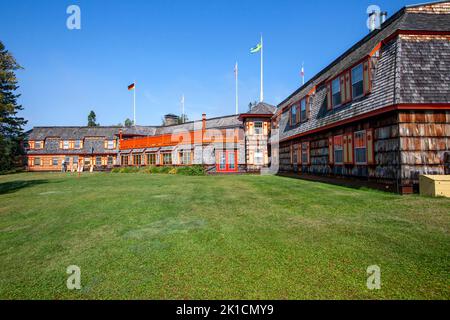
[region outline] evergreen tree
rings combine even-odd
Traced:
[[[0,40],[0,171],[11,170],[15,165],[19,165],[21,157],[24,153],[22,147],[24,138],[23,127],[28,122],[18,115],[18,111],[24,110],[22,106],[17,104],[17,100],[21,94],[14,94],[18,87],[15,71],[23,68],[16,62],[14,57],[8,51]]]
[[[88,116],[88,127],[95,127],[100,125],[97,123],[96,122],[96,115],[94,111],[90,111],[89,115]]]
[[[128,118],[127,118],[124,123],[126,128],[132,127],[134,124],[134,122]]]

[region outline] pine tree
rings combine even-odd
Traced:
[[[134,124],[134,123],[131,119],[127,118],[124,123],[125,125],[125,127],[129,128],[133,126]]]
[[[24,138],[23,127],[28,122],[23,118],[18,116],[18,112],[24,109],[22,106],[17,104],[17,100],[21,94],[14,94],[18,87],[15,71],[23,68],[16,62],[14,57],[8,51],[0,40],[0,171],[4,171],[12,169],[15,165],[19,165],[23,150],[22,146]]]
[[[96,115],[94,111],[90,111],[89,115],[88,116],[88,127],[95,127],[100,125],[97,123],[96,122]]]

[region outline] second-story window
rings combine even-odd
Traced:
[[[301,122],[303,122],[307,120],[307,110],[306,105],[307,107],[306,98],[305,98],[301,100],[301,105],[300,114]]]
[[[69,141],[68,140],[64,140],[63,143],[63,149],[65,150],[69,149]]]
[[[338,77],[332,81],[332,106],[335,107],[340,105],[342,101],[341,100],[341,91],[340,78]]]
[[[35,141],[34,148],[37,149],[42,149],[42,141]]]
[[[293,105],[291,108],[291,121],[290,119],[291,125],[295,125],[297,122],[297,105]]]
[[[255,135],[262,135],[263,133],[263,123],[260,121],[254,123],[254,131]]]
[[[107,149],[114,149],[114,140],[108,140],[107,143]]]
[[[352,69],[351,75],[352,77],[352,98],[354,99],[359,97],[363,95],[364,93],[363,68],[363,64],[359,64],[359,65]]]
[[[74,143],[74,148],[77,149],[81,149],[81,140],[75,140]]]

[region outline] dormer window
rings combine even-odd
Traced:
[[[360,97],[364,95],[364,91],[363,70],[363,64],[359,64],[359,65],[353,68],[351,72],[352,84],[352,98],[355,99]]]
[[[34,144],[34,149],[42,149],[43,147],[43,145],[42,141],[35,141]]]
[[[341,105],[342,101],[341,100],[341,88],[340,79],[339,77],[335,79],[332,82],[332,105],[334,107]]]
[[[107,149],[114,149],[114,140],[108,140],[107,143]]]
[[[300,107],[300,114],[301,122],[303,122],[307,120],[307,99],[305,98],[301,100]]]
[[[65,150],[69,149],[69,141],[68,140],[64,140],[63,143],[63,149]]]
[[[291,125],[295,125],[298,121],[297,120],[297,105],[293,105],[291,108],[291,117],[290,121]]]
[[[81,140],[75,140],[74,143],[74,149],[81,149]]]

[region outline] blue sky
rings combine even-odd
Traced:
[[[164,113],[180,113],[180,100],[183,92],[186,98],[186,112],[190,119],[199,119],[204,111],[210,117],[234,113],[234,63],[239,61],[240,111],[246,111],[249,102],[259,100],[259,55],[250,55],[249,49],[259,41],[259,34],[263,32],[265,49],[265,101],[276,105],[301,85],[300,68],[304,60],[307,80],[368,33],[366,9],[369,5],[376,4],[391,15],[405,5],[419,1],[385,0],[310,1],[292,0],[267,1],[255,0],[137,0],[133,1],[75,0],[18,0],[14,1],[0,0],[0,39],[25,69],[18,72],[21,96],[20,101],[25,109],[21,115],[30,121],[27,127],[47,125],[85,125],[90,109],[96,112],[98,122],[103,125],[122,124],[127,117],[132,118],[132,95],[126,88],[135,78],[137,82],[137,124],[160,124]],[[68,30],[66,26],[67,8],[71,3],[81,7],[81,30]]]

